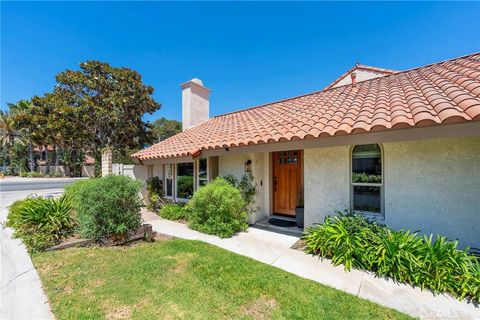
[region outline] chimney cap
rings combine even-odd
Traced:
[[[203,81],[197,78],[194,78],[181,84],[180,85],[182,89],[184,89],[192,85],[193,84],[204,89],[205,89],[210,92],[211,90],[203,85]]]

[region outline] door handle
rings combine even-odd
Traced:
[[[277,178],[275,175],[274,180],[274,192],[277,192]]]

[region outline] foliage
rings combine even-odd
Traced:
[[[230,237],[236,233],[245,230],[248,226],[246,222],[245,202],[239,190],[233,186],[223,178],[220,177],[198,189],[188,204],[189,216],[189,226],[193,229],[209,234],[217,235],[223,238]]]
[[[193,191],[193,185],[194,183],[193,176],[181,176],[177,177],[177,192],[178,198],[187,199],[191,198]]]
[[[430,289],[435,292],[448,292],[460,298],[467,297],[478,302],[480,298],[478,271],[479,259],[468,254],[468,249],[458,250],[458,241],[450,241],[439,235],[433,242],[432,237],[422,237],[409,231],[396,231],[368,220],[360,215],[349,214],[345,215],[340,214],[333,217],[326,217],[323,224],[308,228],[303,238],[306,243],[307,251],[325,258],[331,259],[334,265],[344,264],[346,270],[353,268],[363,269],[373,271],[378,275],[391,278],[396,281]]]
[[[47,125],[51,132],[55,132],[53,139],[73,148],[79,148],[98,154],[102,148],[108,147],[117,148],[142,148],[144,144],[152,141],[154,136],[151,130],[151,125],[141,120],[145,113],[152,113],[160,108],[160,104],[155,101],[152,96],[154,88],[144,84],[139,73],[128,68],[113,67],[106,63],[95,61],[88,61],[80,64],[80,71],[67,70],[60,73],[55,77],[57,82],[52,93],[48,93],[41,97],[34,97],[32,101],[38,110],[45,115]]]
[[[199,241],[174,239],[167,241],[159,241],[122,248],[79,248],[35,254],[32,258],[41,280],[56,319],[104,319],[115,316],[136,319],[320,319],[338,320],[351,319],[374,320],[387,319],[391,320],[410,319],[407,315],[310,280],[305,279],[280,269]]]
[[[161,207],[161,208],[159,212],[160,216],[163,218],[170,220],[183,220],[188,218],[188,211],[186,207],[178,204],[166,204]]]
[[[368,174],[364,172],[360,173],[354,173],[356,172],[352,173],[352,182],[355,183],[381,183],[381,179],[382,179],[381,175],[369,174]]]
[[[20,177],[45,177],[45,174],[44,174],[40,172],[29,172],[21,171],[19,174]],[[51,177],[55,177],[58,176],[53,173],[49,173],[48,177],[49,176]]]
[[[74,211],[79,206],[79,202],[83,201],[79,195],[79,191],[82,186],[91,182],[94,179],[79,179],[72,183],[65,186],[64,191],[65,189],[64,194],[66,194],[71,200]]]
[[[255,198],[257,191],[256,187],[252,173],[248,172],[241,177],[240,182],[235,176],[230,174],[221,177],[230,184],[238,189],[241,193],[245,203],[245,209],[250,215],[256,211],[256,208],[254,208]]]
[[[87,180],[87,181],[67,190],[67,192],[74,192],[74,205],[78,215],[79,223],[79,231],[81,236],[87,238],[97,238],[118,234],[122,234],[140,227],[141,223],[141,215],[140,210],[142,203],[139,194],[141,186],[140,182],[125,176],[110,175],[102,178]]]
[[[165,202],[164,197],[163,181],[159,177],[155,176],[147,179],[146,181],[147,201],[147,205],[148,209],[154,211],[158,211]]]
[[[128,165],[134,164],[134,162],[132,158],[131,157],[132,154],[138,151],[138,148],[131,149],[129,148],[116,148],[112,150],[112,159],[113,163],[120,163]]]
[[[163,117],[158,119],[153,122],[153,132],[155,133],[156,137],[156,142],[159,142],[164,140],[182,131],[182,123],[176,120],[170,120]]]
[[[21,239],[30,251],[38,251],[43,250],[58,243],[63,239],[72,234],[76,225],[76,221],[73,215],[73,208],[70,199],[66,194],[58,198],[44,198],[40,197],[34,198],[29,198],[15,202],[10,206],[6,226],[14,228],[14,237]]]

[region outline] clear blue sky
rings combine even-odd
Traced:
[[[479,2],[423,3],[271,3],[233,3],[89,2],[85,3],[53,2],[1,2],[1,107],[5,108],[7,103],[45,93],[53,88],[55,74],[66,69],[78,69],[79,63],[91,59],[106,61],[113,65],[130,67],[141,73],[145,82],[155,87],[155,98],[163,104],[162,109],[145,119],[152,120],[162,116],[181,120],[181,95],[179,84],[194,77],[202,79],[205,85],[213,90],[211,98],[211,114],[215,115],[321,89],[357,62],[370,65],[401,70],[480,51],[480,6]]]

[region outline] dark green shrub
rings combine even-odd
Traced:
[[[161,208],[159,213],[161,217],[170,220],[183,220],[188,218],[188,211],[185,207],[178,204],[166,204],[161,207]]]
[[[439,235],[433,243],[432,237],[422,237],[409,231],[395,231],[385,226],[374,223],[361,216],[349,214],[345,215],[340,214],[333,217],[326,217],[323,224],[308,228],[303,238],[306,243],[307,251],[325,258],[332,259],[332,263],[336,265],[343,264],[346,270],[351,270],[351,267],[373,271],[378,275],[391,278],[399,282],[407,283],[429,289],[435,292],[448,292],[460,298],[466,297],[475,301],[480,301],[480,270],[478,258],[468,254],[468,249],[462,250],[457,249],[458,242],[450,241]]]
[[[164,198],[163,181],[159,177],[156,176],[146,179],[147,202],[147,209],[157,212],[165,202]]]
[[[141,186],[140,182],[125,176],[110,175],[105,177],[96,179],[89,180],[69,189],[69,192],[75,192],[75,198],[74,204],[78,215],[80,236],[88,238],[97,238],[117,234],[123,234],[131,230],[138,228],[141,224],[141,215],[140,210],[142,203],[139,194]]]
[[[14,237],[22,240],[29,250],[34,251],[41,251],[58,243],[63,239],[71,235],[75,229],[76,223],[73,213],[73,208],[70,199],[66,194],[58,198],[54,198],[48,199],[39,197],[37,198],[30,198],[13,203],[10,207],[6,223],[6,226],[14,228]]]
[[[245,230],[248,226],[246,222],[245,202],[239,190],[233,186],[223,178],[217,178],[212,182],[198,189],[188,204],[189,216],[189,226],[193,229],[200,231],[204,233],[217,235],[223,238],[230,237],[236,233]]]

